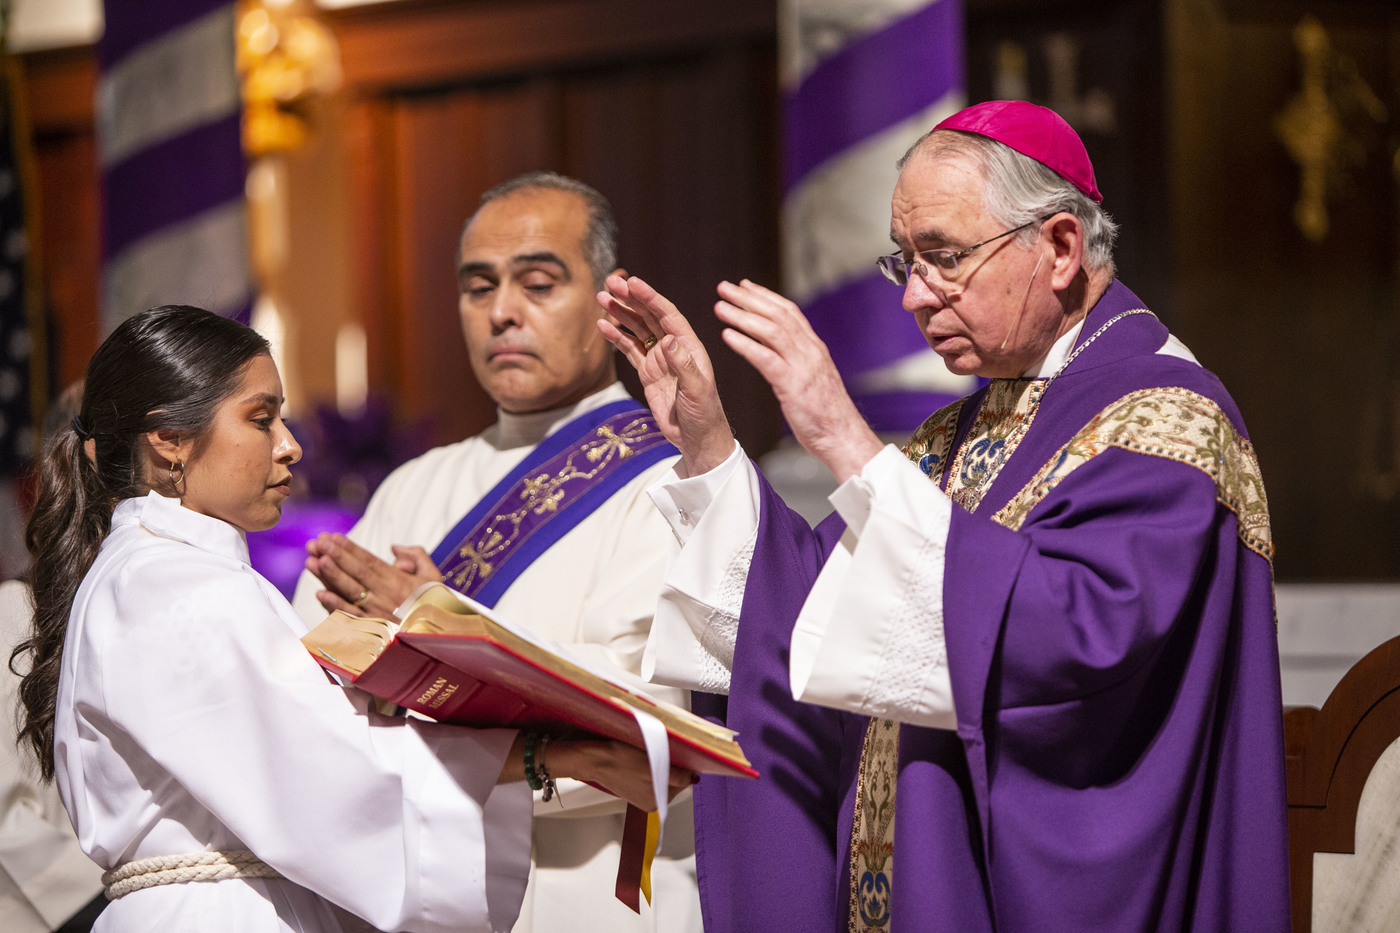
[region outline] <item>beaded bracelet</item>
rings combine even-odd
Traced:
[[[530,788],[535,791],[543,791],[542,801],[547,802],[553,798],[556,789],[554,780],[547,771],[544,760],[545,747],[549,740],[549,735],[532,730],[526,733],[523,753],[525,777]]]

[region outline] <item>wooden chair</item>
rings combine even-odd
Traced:
[[[1400,790],[1400,639],[1387,640],[1356,663],[1340,681],[1320,710],[1312,707],[1286,708],[1284,720],[1290,852],[1290,875],[1294,933],[1370,928],[1377,916],[1400,922],[1400,844]],[[1314,853],[1357,853],[1358,841],[1372,838],[1384,832],[1393,843],[1387,847],[1362,845],[1361,864],[1329,865],[1318,879],[1342,885],[1317,899],[1321,912],[1314,927]],[[1373,771],[1375,780],[1359,825],[1358,809]],[[1386,758],[1382,768],[1375,767],[1384,754]]]

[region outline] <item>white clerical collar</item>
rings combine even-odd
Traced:
[[[614,382],[603,389],[571,405],[551,410],[521,414],[511,413],[498,408],[498,422],[485,432],[492,445],[502,449],[535,445],[561,426],[579,415],[609,403],[630,398],[624,386],[619,382]]]
[[[1023,374],[1023,378],[1038,379],[1048,379],[1058,371],[1070,354],[1083,327],[1084,319],[1082,319],[1067,332],[1057,339],[1045,356],[1036,364],[1027,369]]]

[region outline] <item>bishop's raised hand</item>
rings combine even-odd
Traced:
[[[704,347],[685,318],[675,305],[638,277],[612,276],[606,280],[606,290],[597,295],[605,313],[597,325],[602,333],[637,370],[651,411],[664,435],[682,452],[680,472],[689,477],[711,470],[729,457],[736,444],[717,391],[713,368]]]

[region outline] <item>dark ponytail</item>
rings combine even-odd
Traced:
[[[164,306],[139,313],[119,325],[97,350],[88,366],[81,408],[76,418],[48,439],[40,463],[38,496],[25,533],[31,558],[28,580],[33,592],[34,622],[30,636],[16,646],[9,659],[12,671],[26,654],[30,661],[19,690],[23,711],[19,741],[30,745],[46,781],[54,776],[54,716],[63,644],[74,597],[109,531],[113,510],[119,501],[155,490],[175,495],[166,477],[152,474],[145,433],[166,428],[198,443],[207,434],[219,403],[237,391],[249,362],[270,352],[266,339],[243,325],[201,309],[184,306]]]

